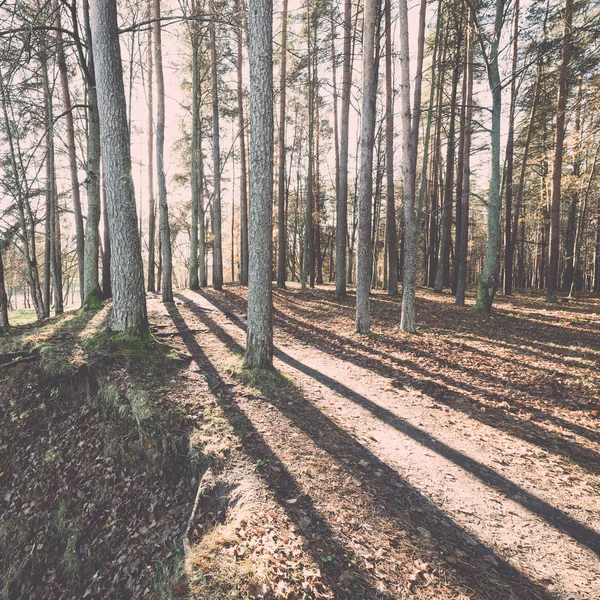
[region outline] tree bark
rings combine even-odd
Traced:
[[[87,59],[87,73],[86,80],[88,104],[87,171],[87,201],[88,207],[85,231],[84,256],[84,309],[96,309],[100,307],[102,295],[99,284],[99,248],[100,242],[99,227],[101,212],[100,177],[100,164],[101,160],[100,143],[100,130],[94,61],[93,57],[88,0],[84,0],[83,7],[85,39],[88,48]]]
[[[556,116],[556,135],[553,165],[551,209],[550,210],[550,251],[547,275],[547,293],[546,300],[551,303],[556,302],[557,297],[559,270],[560,215],[561,185],[566,108],[568,93],[568,74],[572,51],[572,34],[573,0],[565,0],[564,34],[563,41],[561,62],[559,74],[559,85]]]
[[[285,142],[286,124],[286,71],[287,49],[287,32],[288,0],[283,0],[282,16],[281,21],[282,25],[281,46],[280,89],[279,139],[278,190],[278,255],[277,288],[285,288],[286,280],[286,257],[287,243],[285,209],[286,152]]]
[[[457,278],[456,305],[464,305],[467,282],[468,227],[469,223],[470,189],[470,164],[473,106],[473,75],[474,67],[473,62],[474,58],[473,43],[473,9],[470,7],[466,35],[466,71],[465,76],[467,84],[466,93],[465,130],[463,138],[463,152],[461,201],[461,217],[460,232],[457,232]]]
[[[162,275],[161,288],[163,302],[173,301],[172,284],[172,259],[166,181],[164,161],[165,126],[165,95],[162,50],[162,37],[160,17],[161,13],[161,5],[160,0],[153,0],[153,16],[155,20],[153,24],[154,44],[154,56],[156,73],[157,101],[156,148],[156,161],[158,185],[159,207],[159,226],[161,242]]]
[[[493,36],[490,46],[490,50],[487,65],[488,81],[492,98],[491,151],[491,173],[489,194],[487,240],[485,262],[479,283],[475,311],[490,314],[498,283],[499,252],[500,242],[500,214],[501,210],[500,177],[501,106],[501,83],[499,71],[499,46],[503,21],[504,5],[504,0],[496,0],[496,11]]]
[[[83,305],[85,297],[84,289],[85,285],[84,270],[85,258],[84,226],[81,205],[75,140],[74,121],[71,106],[67,68],[62,36],[60,6],[57,0],[55,0],[55,20],[57,28],[57,64],[59,72],[63,107],[65,115],[66,137],[70,176],[72,189],[73,210],[75,223],[76,239],[76,251],[78,264],[81,305]]]
[[[0,240],[0,334],[6,332],[9,326],[8,315],[8,300],[6,292],[5,283],[4,267],[3,262],[2,253],[4,249]]]
[[[238,121],[240,152],[240,163],[241,169],[240,182],[240,283],[244,286],[248,286],[248,263],[249,259],[248,236],[248,193],[247,184],[248,180],[246,156],[246,142],[244,113],[243,90],[243,37],[242,30],[238,28],[237,39],[237,87]],[[237,6],[239,11],[241,11],[241,6],[239,0],[237,0]],[[243,20],[240,13],[240,21]]]
[[[408,18],[407,0],[400,0],[399,23],[401,42],[400,50],[401,94],[401,132],[402,162],[404,193],[404,241],[403,290],[401,316],[401,330],[410,333],[416,332],[415,305],[417,260],[418,236],[415,209],[415,191],[416,171],[413,157],[410,94],[410,64]]]
[[[268,0],[249,0],[250,101],[251,148],[250,163],[252,175],[251,179],[250,226],[252,240],[249,261],[247,344],[245,358],[245,367],[266,369],[272,367],[273,346],[271,269],[272,257],[273,164],[273,74],[272,51],[272,2]]]
[[[519,16],[520,6],[519,0],[515,0],[514,13],[512,66],[511,81],[509,126],[506,151],[506,192],[505,225],[504,290],[504,295],[511,295],[513,284],[514,245],[511,238],[513,233],[512,228],[513,193],[514,151],[514,121],[516,106],[516,86],[518,59]]]
[[[190,235],[190,251],[188,284],[191,290],[198,290],[200,287],[198,267],[198,234],[199,212],[198,150],[199,122],[199,42],[196,24],[192,24],[190,30],[192,50],[192,107],[191,150],[191,212]]]
[[[348,227],[347,218],[348,184],[349,132],[349,116],[352,79],[352,55],[351,51],[352,37],[352,0],[345,0],[344,17],[344,41],[342,83],[341,119],[338,186],[336,190],[336,296],[343,299],[346,295],[347,269],[347,243]]]
[[[450,107],[450,119],[447,142],[445,183],[444,187],[441,222],[440,251],[436,269],[434,289],[438,293],[442,292],[444,286],[449,284],[451,237],[452,217],[452,195],[454,184],[454,171],[456,108],[460,59],[461,35],[459,32],[455,53],[455,65],[452,80]]]
[[[221,290],[223,283],[222,234],[221,195],[220,139],[219,120],[218,79],[216,57],[216,39],[215,24],[212,20],[209,26],[210,48],[212,103],[213,135],[213,174],[214,184],[212,213],[213,217],[212,225],[214,238],[213,245],[212,283],[215,290]],[[212,10],[213,14],[217,14],[213,3]]]
[[[361,140],[360,149],[361,155],[359,189],[358,206],[358,229],[356,311],[356,332],[361,333],[367,333],[370,329],[370,308],[369,304],[371,256],[371,224],[373,161],[377,82],[376,78],[375,55],[375,34],[377,22],[377,0],[365,0],[363,33],[362,106]]]
[[[96,69],[102,152],[106,190],[106,202],[110,234],[113,292],[114,298],[111,317],[111,329],[118,331],[133,330],[138,333],[145,333],[148,327],[141,251],[137,229],[135,194],[131,172],[130,140],[128,131],[126,106],[118,32],[116,0],[96,0],[92,6],[92,31],[94,58]]]
[[[398,276],[399,272],[398,255],[398,245],[396,225],[396,215],[394,185],[394,120],[393,116],[394,106],[392,90],[393,86],[392,59],[391,0],[385,0],[385,25],[386,37],[385,46],[386,56],[385,60],[386,74],[386,202],[386,231],[387,253],[389,266],[388,285],[388,295],[398,296]]]
[[[154,57],[153,31],[151,27],[148,29],[147,50],[148,56],[147,60],[148,82],[148,120],[147,143],[148,165],[148,179],[147,183],[148,187],[148,268],[147,289],[152,292],[156,291],[155,266],[156,268],[156,207],[154,186],[154,98],[153,81],[154,69],[153,55]],[[152,14],[153,9],[152,4],[153,0],[149,0],[149,14]]]

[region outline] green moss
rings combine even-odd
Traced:
[[[279,392],[286,389],[291,391],[295,389],[294,384],[291,378],[274,369],[269,370],[254,368],[247,368],[242,363],[232,370],[232,375],[241,382],[254,388],[266,395]]]
[[[99,288],[97,288],[87,295],[84,301],[82,309],[84,311],[95,311],[99,310],[103,308],[104,304],[101,297],[101,292]]]
[[[122,359],[135,365],[142,365],[156,369],[161,367],[166,368],[177,356],[168,346],[159,342],[148,332],[139,334],[132,328],[122,332],[115,332],[111,330],[105,330],[87,339],[84,343],[84,349],[90,353],[100,355],[106,359]]]
[[[493,290],[492,285],[485,281],[482,276],[479,283],[477,297],[474,312],[485,314],[490,314],[493,298]]]

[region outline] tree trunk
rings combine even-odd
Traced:
[[[100,243],[99,228],[101,209],[100,180],[100,130],[95,73],[89,17],[89,5],[88,0],[84,0],[83,7],[85,36],[88,49],[87,58],[87,75],[86,80],[88,104],[87,169],[87,201],[88,207],[85,231],[84,258],[84,309],[98,309],[101,304],[101,292],[99,284],[99,247]]]
[[[92,18],[93,48],[97,79],[98,102],[100,114],[101,146],[104,166],[104,179],[106,187],[106,202],[110,232],[112,273],[114,299],[112,307],[111,326],[113,330],[120,331],[131,329],[138,333],[146,332],[148,326],[141,251],[137,229],[137,220],[130,151],[130,146],[118,32],[116,0],[96,0],[93,5]]]
[[[165,170],[164,163],[165,121],[165,95],[162,50],[162,36],[160,19],[161,11],[160,0],[153,0],[153,16],[155,20],[153,24],[154,44],[154,56],[156,72],[157,102],[156,147],[156,161],[158,184],[159,208],[159,226],[161,242],[162,276],[161,286],[162,288],[162,301],[167,302],[173,301],[172,284],[172,259]]]
[[[394,186],[394,170],[393,166],[394,154],[394,122],[393,115],[394,107],[392,90],[393,86],[392,59],[391,0],[385,0],[385,27],[386,35],[385,48],[386,56],[385,60],[386,74],[386,111],[385,115],[386,121],[386,231],[387,253],[389,266],[388,285],[388,295],[398,296],[398,275],[399,271],[398,258],[398,245],[396,225],[396,216]]]
[[[565,131],[565,117],[568,92],[568,73],[572,52],[572,34],[573,0],[565,0],[564,32],[561,62],[559,76],[559,85],[556,118],[556,135],[553,165],[552,188],[552,196],[550,214],[550,251],[547,275],[547,293],[546,300],[551,303],[557,302],[559,260],[560,224],[560,207],[563,151]]]
[[[370,329],[370,309],[369,305],[371,254],[371,218],[372,196],[372,179],[377,85],[375,60],[375,34],[377,22],[377,0],[366,0],[364,12],[363,45],[362,91],[363,95],[362,104],[361,143],[360,147],[361,155],[358,207],[358,229],[356,311],[356,332],[361,333],[367,333]]]
[[[464,165],[465,127],[467,104],[466,106],[467,84],[467,71],[468,49],[467,44],[465,44],[463,60],[462,79],[460,119],[459,125],[460,133],[458,143],[458,155],[456,171],[456,211],[455,234],[456,246],[452,274],[452,293],[456,296],[458,272],[458,266],[457,262],[459,253],[459,248],[462,225],[462,203],[463,185]]]
[[[67,68],[62,37],[60,8],[59,3],[55,0],[55,20],[57,28],[57,64],[60,76],[61,92],[65,117],[66,137],[71,183],[76,236],[76,251],[78,264],[81,304],[83,305],[85,297],[84,290],[85,286],[84,269],[85,260],[84,255],[84,228],[81,205],[75,140],[74,121],[71,106]]]
[[[212,282],[215,290],[221,290],[223,283],[222,234],[221,217],[221,175],[220,152],[219,110],[218,87],[218,78],[216,58],[216,39],[215,24],[212,20],[209,26],[210,40],[210,48],[212,104],[213,134],[213,171],[214,185],[212,214],[213,218],[212,226],[214,235],[213,248]],[[216,15],[214,4],[211,12]]]
[[[271,269],[272,261],[273,159],[273,75],[272,52],[272,3],[268,0],[249,0],[250,77],[251,165],[251,176],[250,229],[252,238],[249,261],[248,312],[247,343],[245,361],[246,367],[266,369],[272,367],[273,346]]]
[[[514,129],[515,131],[514,119],[516,107],[516,86],[518,59],[519,14],[520,8],[519,0],[515,0],[514,13],[513,40],[513,48],[511,82],[509,126],[506,150],[506,179],[505,236],[504,279],[504,291],[505,295],[511,295],[513,284],[514,245],[511,239],[513,233],[512,228],[513,193],[514,137]]]
[[[496,0],[496,11],[493,37],[491,41],[487,67],[488,75],[488,81],[492,98],[491,153],[491,171],[488,213],[488,234],[484,267],[480,278],[475,309],[477,312],[490,313],[498,282],[499,251],[500,245],[500,214],[501,210],[500,177],[501,108],[501,83],[498,64],[499,56],[499,46],[504,14],[504,0]]]
[[[457,277],[456,304],[462,306],[464,305],[467,282],[468,227],[469,223],[470,190],[470,163],[472,128],[473,104],[473,75],[474,67],[473,62],[474,58],[473,43],[473,9],[470,7],[466,35],[466,70],[465,77],[467,84],[466,93],[465,130],[463,138],[463,144],[462,185],[460,203],[461,201],[461,217],[460,232],[457,231]]]
[[[2,243],[0,243],[0,334],[6,332],[9,326],[8,315],[8,300],[5,287],[5,281],[4,268],[2,254],[3,250]]]
[[[247,186],[248,178],[247,174],[245,125],[243,97],[243,34],[241,29],[238,29],[237,36],[237,87],[238,121],[240,152],[240,163],[241,167],[240,184],[240,282],[243,286],[248,286],[248,193]],[[238,12],[241,11],[241,6],[238,0],[237,1]],[[242,21],[242,17],[240,13],[240,22]]]
[[[44,59],[42,67],[44,86],[47,127],[46,170],[46,181],[49,212],[46,216],[49,226],[47,230],[50,234],[50,264],[54,297],[54,307],[55,315],[63,314],[62,281],[62,259],[60,233],[60,219],[57,194],[55,166],[54,127],[53,102],[46,60]],[[46,307],[49,313],[49,306]]]
[[[447,143],[445,183],[444,187],[441,223],[440,252],[436,270],[434,289],[438,293],[442,292],[444,286],[449,284],[449,266],[451,243],[452,211],[452,195],[454,184],[455,127],[456,105],[459,75],[461,37],[459,32],[455,54],[456,61],[452,81],[450,105],[450,119]]]
[[[154,54],[153,43],[153,35],[152,28],[148,28],[148,62],[147,66],[148,74],[148,125],[147,142],[148,164],[148,270],[147,290],[152,292],[156,291],[155,269],[156,263],[155,249],[156,235],[156,207],[154,191],[154,128],[153,81],[154,69],[153,58]],[[152,14],[152,4],[153,0],[149,0],[149,14]]]
[[[278,260],[277,283],[277,288],[285,288],[286,280],[286,257],[287,243],[285,209],[286,150],[285,143],[286,121],[286,71],[287,49],[287,22],[288,0],[283,0],[282,18],[281,55],[280,82],[279,147],[278,182]]]
[[[344,17],[344,49],[343,58],[340,147],[339,160],[339,174],[338,187],[336,191],[336,297],[341,298],[346,297],[347,267],[347,227],[348,176],[349,138],[349,115],[351,95],[352,75],[352,55],[351,51],[352,37],[352,0],[345,0]]]
[[[335,34],[334,7],[337,7],[337,3],[332,2],[330,15],[331,33],[331,50],[332,72],[333,117],[333,131],[334,145],[335,167],[335,182],[336,204],[336,212],[337,210],[337,199],[340,193],[340,158],[339,135],[338,95],[337,82],[337,59],[335,45],[336,36]],[[334,253],[335,237],[332,236],[330,258],[330,274],[329,278],[330,282],[334,281],[335,276],[334,261]]]
[[[192,107],[191,150],[191,208],[189,273],[188,282],[190,289],[197,291],[200,287],[198,268],[198,234],[199,212],[199,194],[198,167],[199,107],[199,36],[196,25],[192,24],[190,32],[192,49]]]
[[[415,166],[413,159],[410,95],[410,67],[408,17],[407,0],[400,0],[399,23],[401,42],[400,51],[401,91],[401,138],[404,193],[404,240],[403,291],[401,315],[401,330],[410,333],[416,332],[415,306],[418,236],[415,209],[415,183],[416,179]]]

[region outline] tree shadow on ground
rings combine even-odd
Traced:
[[[280,506],[284,509],[288,517],[305,536],[313,541],[308,548],[313,560],[320,565],[322,557],[328,555],[334,558],[328,567],[322,569],[325,578],[330,586],[342,593],[352,593],[351,597],[377,598],[378,594],[364,573],[357,571],[354,584],[359,587],[360,592],[341,589],[338,581],[341,573],[336,566],[356,562],[357,558],[351,549],[340,544],[335,534],[321,514],[315,507],[310,497],[303,493],[297,482],[236,402],[234,397],[223,380],[218,370],[209,359],[198,343],[175,304],[166,305],[169,314],[194,360],[202,369],[212,389],[220,388],[221,396],[215,395],[215,399],[223,411],[237,436],[245,452],[253,463],[260,461],[280,468],[279,472],[258,471]],[[299,498],[295,504],[290,504],[286,501],[292,498]]]
[[[553,597],[546,589],[530,580],[485,545],[474,540],[466,531],[445,515],[429,500],[405,481],[397,472],[373,454],[348,433],[315,407],[295,388],[296,402],[281,401],[273,398],[268,398],[283,415],[352,474],[369,483],[365,490],[369,495],[369,500],[377,506],[383,505],[393,520],[411,533],[415,543],[422,545],[422,537],[419,533],[419,527],[430,531],[441,554],[452,554],[459,548],[468,558],[453,566],[456,570],[460,585],[465,585],[474,590],[483,598],[541,598],[548,599]],[[487,484],[499,488],[508,495],[525,494],[520,502],[530,508],[549,513],[549,517],[582,538],[596,535],[581,525],[475,461],[446,446],[420,430],[383,411],[366,399],[316,371],[307,367],[277,349],[276,357],[371,411],[378,417],[424,445],[476,475]],[[203,310],[184,296],[179,297],[211,332],[233,352],[238,353],[244,349]],[[497,567],[491,567],[487,555]],[[348,464],[348,456],[356,464]],[[594,545],[598,540],[592,539],[589,544]],[[319,436],[318,430],[328,433]],[[235,322],[240,327],[244,327],[243,323]]]
[[[367,368],[391,379],[395,387],[402,389],[409,387],[419,390],[439,402],[480,422],[536,445],[545,451],[559,454],[595,475],[600,474],[600,454],[576,442],[560,437],[532,421],[515,417],[501,408],[485,405],[477,396],[493,400],[497,403],[507,402],[505,396],[467,383],[439,373],[429,371],[414,361],[399,358],[356,341],[292,317],[275,308],[274,313],[277,325],[294,335],[301,329],[310,334],[310,343],[324,352],[363,368]],[[537,419],[548,421],[577,433],[592,441],[598,441],[598,434],[559,417],[531,409],[525,402],[519,402],[511,398],[509,406],[529,413]],[[409,352],[428,358],[436,359],[417,348],[416,343],[407,348],[407,343],[394,341],[391,345],[405,353]],[[238,318],[210,291],[205,295],[231,319]],[[457,367],[453,362],[437,359],[445,372],[454,372]],[[240,302],[239,296],[226,291],[222,292],[231,300]],[[481,374],[468,372],[473,379],[479,378]],[[392,362],[396,367],[385,365],[382,360]],[[469,402],[465,405],[463,393],[469,396]],[[238,324],[245,326],[240,319]]]

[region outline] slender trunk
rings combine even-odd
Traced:
[[[153,95],[154,97],[153,85],[154,65],[153,56],[154,56],[152,28],[148,28],[147,53],[148,87],[148,122],[147,143],[148,165],[148,270],[147,287],[148,291],[156,291],[155,269],[156,263],[155,251],[156,231],[156,207],[154,191],[154,122],[153,114],[154,110]],[[149,0],[149,11],[152,15],[152,0]]]
[[[511,262],[514,262],[514,258],[519,220],[521,213],[522,200],[525,187],[524,184],[527,164],[531,142],[535,129],[535,120],[540,97],[542,69],[539,66],[535,86],[535,90],[533,96],[533,100],[529,122],[524,146],[518,183],[516,189],[515,200],[513,208],[512,222],[509,249],[504,251],[509,253]],[[523,258],[522,253],[518,259],[522,262]]]
[[[375,35],[377,23],[377,0],[366,0],[364,12],[363,43],[362,94],[361,153],[360,176],[358,204],[358,232],[356,310],[356,332],[361,333],[367,333],[370,329],[370,316],[369,297],[370,289],[372,178],[377,85],[375,60]]]
[[[467,70],[466,65],[468,58],[468,49],[465,43],[463,61],[462,78],[461,99],[460,120],[459,125],[460,133],[458,143],[458,155],[456,171],[456,197],[455,252],[452,274],[452,293],[456,296],[458,273],[458,261],[461,230],[462,228],[462,205],[464,162],[465,124],[467,107],[466,103],[467,85]]]
[[[386,56],[385,60],[386,76],[386,111],[385,115],[386,121],[386,232],[387,254],[389,266],[388,287],[388,295],[398,296],[398,276],[399,272],[398,257],[398,245],[396,225],[396,217],[394,183],[394,170],[393,166],[394,156],[394,120],[393,116],[394,108],[393,98],[392,49],[391,6],[391,0],[385,0],[385,25],[386,35],[385,48]]]
[[[318,79],[316,59],[316,52],[315,55],[315,76],[317,89],[315,96],[316,125],[315,134],[315,176],[314,217],[313,221],[314,227],[314,249],[316,261],[316,267],[315,280],[317,285],[323,285],[323,276],[321,246],[321,192],[320,169],[320,113],[319,106],[320,102],[318,90]]]
[[[48,66],[45,59],[42,66],[44,86],[47,130],[46,165],[46,180],[49,214],[46,215],[50,237],[50,263],[53,289],[55,315],[63,314],[62,283],[62,262],[60,236],[60,222],[55,174],[54,122],[52,92],[49,81]]]
[[[470,163],[472,128],[473,104],[473,75],[474,67],[473,62],[474,58],[473,43],[473,9],[470,7],[466,35],[466,69],[465,78],[467,83],[466,94],[465,130],[463,140],[462,188],[460,201],[461,205],[461,217],[460,232],[457,232],[457,276],[456,305],[464,305],[467,282],[468,227],[469,223],[470,188]]]
[[[575,113],[575,125],[573,135],[573,160],[572,169],[573,189],[570,194],[571,200],[568,209],[568,215],[567,226],[565,234],[565,258],[566,264],[561,291],[570,293],[573,287],[577,265],[576,264],[575,254],[576,240],[579,229],[578,206],[580,199],[580,184],[582,161],[581,130],[581,117],[583,88],[581,77],[579,81]]]
[[[280,99],[279,132],[278,197],[278,260],[277,283],[277,288],[285,288],[286,278],[286,252],[287,244],[285,210],[286,149],[285,145],[286,119],[286,71],[287,49],[287,22],[288,0],[283,0],[282,18],[281,55],[280,80]]]
[[[556,302],[557,298],[559,267],[560,213],[561,185],[566,108],[568,93],[568,74],[572,51],[572,34],[573,0],[565,0],[564,32],[561,62],[559,76],[559,85],[556,115],[556,136],[553,165],[552,188],[552,196],[550,214],[550,251],[547,275],[547,293],[546,300],[551,303]]]
[[[340,158],[339,135],[338,95],[337,82],[337,60],[335,44],[336,36],[335,37],[334,8],[338,5],[332,1],[331,6],[330,20],[331,28],[331,50],[332,72],[333,117],[333,131],[334,145],[335,167],[335,182],[336,204],[337,211],[337,198],[340,192]],[[334,265],[334,253],[335,237],[332,235],[330,258],[330,274],[329,278],[330,282],[335,280],[331,277],[335,275]]]
[[[456,104],[459,74],[461,36],[459,33],[456,51],[456,61],[452,81],[450,105],[450,119],[447,143],[445,184],[444,186],[441,222],[440,253],[437,265],[434,286],[434,290],[439,293],[449,282],[449,264],[451,244],[452,209],[452,197],[454,178],[455,129]]]
[[[212,225],[214,238],[213,245],[213,252],[212,279],[214,290],[222,290],[223,280],[222,239],[221,214],[221,175],[220,152],[219,110],[217,65],[215,24],[212,20],[209,26],[210,42],[210,48],[212,104],[213,134],[213,171],[214,185],[212,215],[213,219]],[[214,3],[211,10],[216,15]]]
[[[99,227],[101,211],[100,176],[100,164],[101,160],[100,143],[100,128],[95,73],[89,17],[89,5],[88,0],[84,0],[83,7],[85,37],[88,48],[87,59],[87,75],[86,79],[88,106],[87,167],[87,199],[88,207],[85,231],[84,258],[84,309],[95,309],[100,306],[102,293],[99,284],[99,248],[100,242]]]
[[[475,309],[477,312],[490,313],[498,282],[498,275],[500,240],[500,216],[502,199],[500,192],[500,158],[501,124],[501,82],[499,70],[499,48],[504,12],[504,0],[496,0],[496,11],[493,37],[491,41],[487,67],[489,88],[492,96],[491,151],[491,170],[488,211],[488,234],[484,267],[480,278]]]
[[[520,7],[519,0],[515,0],[513,34],[513,48],[511,82],[509,126],[506,150],[506,192],[505,225],[504,290],[505,295],[511,295],[513,284],[514,245],[511,239],[513,233],[512,226],[513,195],[514,133],[515,128],[514,123],[516,104],[516,84],[518,60],[518,50],[519,16]]]
[[[202,124],[200,119],[199,127],[198,146],[198,178],[199,182],[198,199],[198,217],[199,229],[198,233],[199,243],[199,280],[201,288],[205,288],[208,284],[207,264],[206,241],[206,228],[204,198],[205,183],[204,180],[204,158],[202,148]]]
[[[85,285],[84,270],[85,261],[84,256],[84,228],[81,204],[75,141],[74,122],[71,106],[67,68],[62,37],[60,7],[57,0],[55,6],[55,18],[57,29],[57,65],[59,70],[63,107],[65,115],[66,137],[72,192],[73,208],[76,236],[76,250],[79,275],[80,297],[82,306],[85,298],[84,289]]]
[[[156,163],[158,183],[159,209],[159,226],[161,242],[162,276],[162,301],[167,302],[173,301],[172,284],[172,259],[167,194],[164,160],[165,126],[165,94],[162,49],[162,36],[160,19],[161,11],[161,0],[153,0],[153,14],[154,55],[156,74],[157,100],[156,149]]]
[[[336,297],[342,298],[346,296],[347,268],[347,234],[348,172],[349,142],[349,116],[352,79],[352,55],[351,51],[352,37],[352,0],[345,0],[344,17],[344,34],[342,84],[341,119],[338,187],[336,191]]]
[[[266,369],[272,367],[273,348],[271,271],[272,257],[273,161],[273,75],[272,52],[272,2],[268,0],[250,0],[249,9],[250,63],[250,117],[252,134],[251,139],[251,178],[250,229],[252,237],[249,260],[248,315],[247,340],[245,359],[245,367]]]
[[[188,284],[191,290],[196,290],[200,288],[198,268],[198,237],[199,201],[198,160],[199,98],[200,93],[199,86],[199,35],[196,26],[192,25],[190,33],[192,48],[192,101],[191,154],[191,212],[190,235],[190,254]]]
[[[412,334],[416,330],[415,307],[418,236],[415,209],[415,187],[416,175],[413,157],[410,97],[410,67],[408,17],[407,0],[400,0],[399,22],[401,42],[400,51],[401,91],[401,131],[402,163],[404,190],[404,242],[403,289],[401,316],[401,330]]]
[[[8,300],[6,292],[3,260],[2,255],[3,248],[0,242],[0,334],[6,332],[9,326],[8,315]]]
[[[111,329],[118,331],[133,330],[139,333],[145,332],[148,326],[141,251],[137,229],[135,194],[131,172],[130,140],[127,125],[127,116],[118,33],[116,0],[96,0],[92,6],[92,26],[93,48],[97,79],[98,103],[100,115],[101,142],[106,190],[106,204],[110,232],[111,254],[114,298],[111,317]]]
[[[238,114],[241,172],[240,179],[240,283],[244,286],[248,286],[248,256],[249,252],[248,243],[248,206],[246,146],[243,95],[243,37],[242,30],[238,28],[237,39],[237,92]],[[237,0],[238,11],[242,9],[238,0]],[[242,18],[240,14],[240,22]]]

